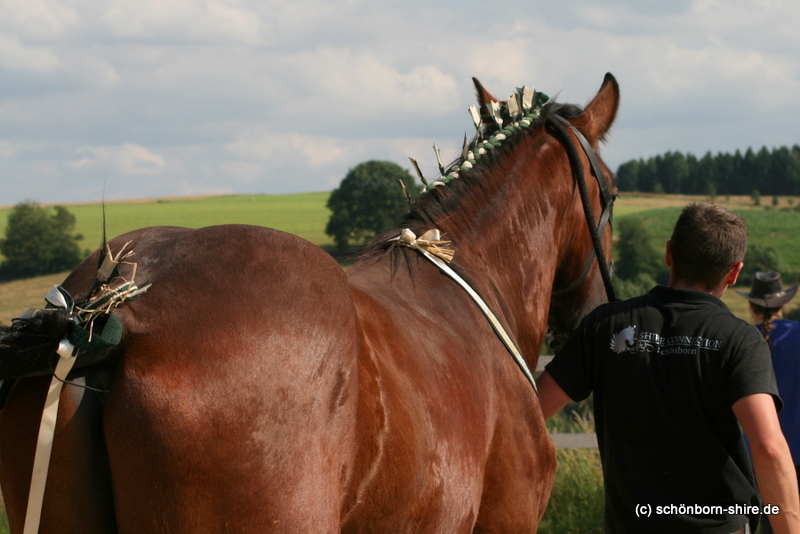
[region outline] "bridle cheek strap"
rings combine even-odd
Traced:
[[[607,225],[611,222],[614,199],[610,192],[609,186],[602,168],[590,144],[583,134],[566,119],[557,115],[552,115],[549,119],[559,139],[565,147],[577,185],[579,189],[589,231],[592,240],[593,248],[586,266],[579,278],[565,288],[553,291],[553,295],[560,295],[573,290],[580,286],[590,271],[594,258],[597,258],[609,302],[616,300],[611,278],[611,265],[607,260],[601,241],[601,237]],[[566,130],[565,126],[571,130],[581,145],[588,158],[600,189],[603,212],[596,226],[584,176],[581,160],[570,135]]]

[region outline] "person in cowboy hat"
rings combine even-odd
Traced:
[[[750,293],[735,291],[750,302],[750,306],[758,324],[762,324],[764,337],[770,342],[771,338],[771,319],[783,319],[782,308],[788,302],[797,294],[798,285],[793,286],[787,289],[783,289],[780,273],[773,271],[767,272],[756,272],[753,279]]]
[[[797,285],[784,290],[779,272],[755,272],[750,293],[739,291],[736,292],[748,300],[758,328],[769,344],[780,397],[784,402],[784,409],[778,414],[781,427],[788,443],[798,476],[800,478],[800,323],[783,319],[783,306],[797,294]],[[765,523],[761,529],[762,534],[770,534],[774,531]]]

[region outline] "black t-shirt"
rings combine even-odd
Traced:
[[[729,533],[741,527],[749,518],[754,530],[759,514],[742,507],[761,505],[752,469],[732,406],[739,398],[756,393],[770,393],[781,408],[767,344],[754,326],[733,316],[722,301],[707,293],[658,286],[642,297],[602,305],[587,316],[546,369],[572,400],[581,400],[594,393],[595,422],[604,473],[606,499],[605,526],[606,533],[673,533],[678,532]]]

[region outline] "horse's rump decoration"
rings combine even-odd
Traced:
[[[149,280],[139,287],[135,280],[136,264],[127,261],[133,253],[125,244],[115,257],[110,249],[103,250],[95,281],[88,296],[77,304],[71,294],[61,286],[53,286],[44,298],[49,307],[28,309],[12,321],[12,326],[4,330],[0,343],[4,346],[18,346],[17,352],[0,351],[0,380],[6,381],[28,376],[53,374],[57,359],[56,348],[61,339],[55,331],[48,331],[47,337],[41,335],[39,329],[43,323],[57,325],[57,330],[63,330],[63,337],[79,351],[75,364],[78,368],[96,363],[109,350],[119,344],[122,334],[122,326],[112,312],[125,302],[137,299],[151,286]],[[122,262],[130,264],[133,268],[129,281],[119,275],[119,266]]]
[[[28,345],[26,338],[43,320],[42,315],[49,313],[67,318],[56,323],[64,326],[64,335],[54,352],[57,359],[54,366],[51,355],[39,345],[30,350],[30,357],[3,368],[6,374],[0,376],[3,381],[0,396],[4,401],[17,378],[25,376],[36,376],[49,370],[52,376],[40,423],[27,506],[24,533],[36,534],[39,530],[41,505],[43,500],[57,417],[61,391],[72,369],[99,363],[99,359],[90,356],[106,352],[119,344],[122,334],[122,326],[113,314],[113,310],[125,302],[139,298],[150,286],[149,281],[139,288],[135,282],[135,263],[130,280],[121,279],[117,266],[132,255],[132,251],[125,251],[127,243],[115,257],[109,248],[103,251],[93,287],[88,297],[77,305],[67,290],[56,284],[43,299],[50,305],[51,309],[29,309],[16,319],[10,333],[3,336],[4,344],[15,341],[22,346]]]
[[[427,532],[533,532],[544,511],[555,471],[555,454],[535,395],[489,324],[464,290],[416,251],[399,244],[401,235],[448,263],[486,302],[530,369],[534,367],[548,326],[561,336],[604,299],[603,275],[593,255],[611,250],[610,225],[593,219],[598,236],[592,237],[586,215],[611,210],[592,171],[591,155],[614,121],[619,97],[617,83],[609,74],[586,108],[538,100],[541,94],[525,87],[503,105],[476,82],[478,105],[471,113],[480,127],[475,140],[466,142],[456,163],[440,167],[441,177],[430,181],[397,228],[380,237],[347,273],[323,250],[295,236],[260,227],[231,225],[192,229],[171,227],[143,228],[109,241],[110,251],[135,250],[137,266],[120,261],[111,290],[122,288],[121,305],[80,326],[96,340],[113,316],[122,329],[118,344],[98,352],[103,363],[72,370],[68,381],[109,391],[108,395],[67,384],[61,393],[39,532]],[[19,377],[0,418],[0,479],[12,533],[21,532],[25,520],[40,415],[50,376]],[[115,270],[98,250],[75,269],[50,298],[57,305],[0,331],[0,376],[7,376],[4,365],[34,345],[47,353],[48,368],[77,314],[89,310],[100,271]],[[560,116],[585,137],[591,151],[573,151],[556,135]],[[581,142],[567,127],[570,144]],[[598,160],[598,169],[611,179],[607,168]],[[143,299],[129,299],[147,286]],[[70,298],[81,304],[70,313]]]

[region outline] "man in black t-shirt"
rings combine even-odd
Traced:
[[[657,287],[644,296],[601,306],[587,316],[538,380],[542,410],[547,420],[568,402],[581,400],[593,393],[596,429],[604,473],[606,533],[728,533],[754,531],[764,505],[769,505],[774,531],[800,533],[800,510],[795,471],[776,413],[781,407],[767,345],[754,327],[732,315],[720,299],[727,287],[734,284],[741,269],[747,241],[747,228],[740,216],[713,204],[691,204],[684,209],[667,244],[665,261],[670,268],[670,287]],[[764,502],[760,498],[739,425],[752,444],[753,462]]]

